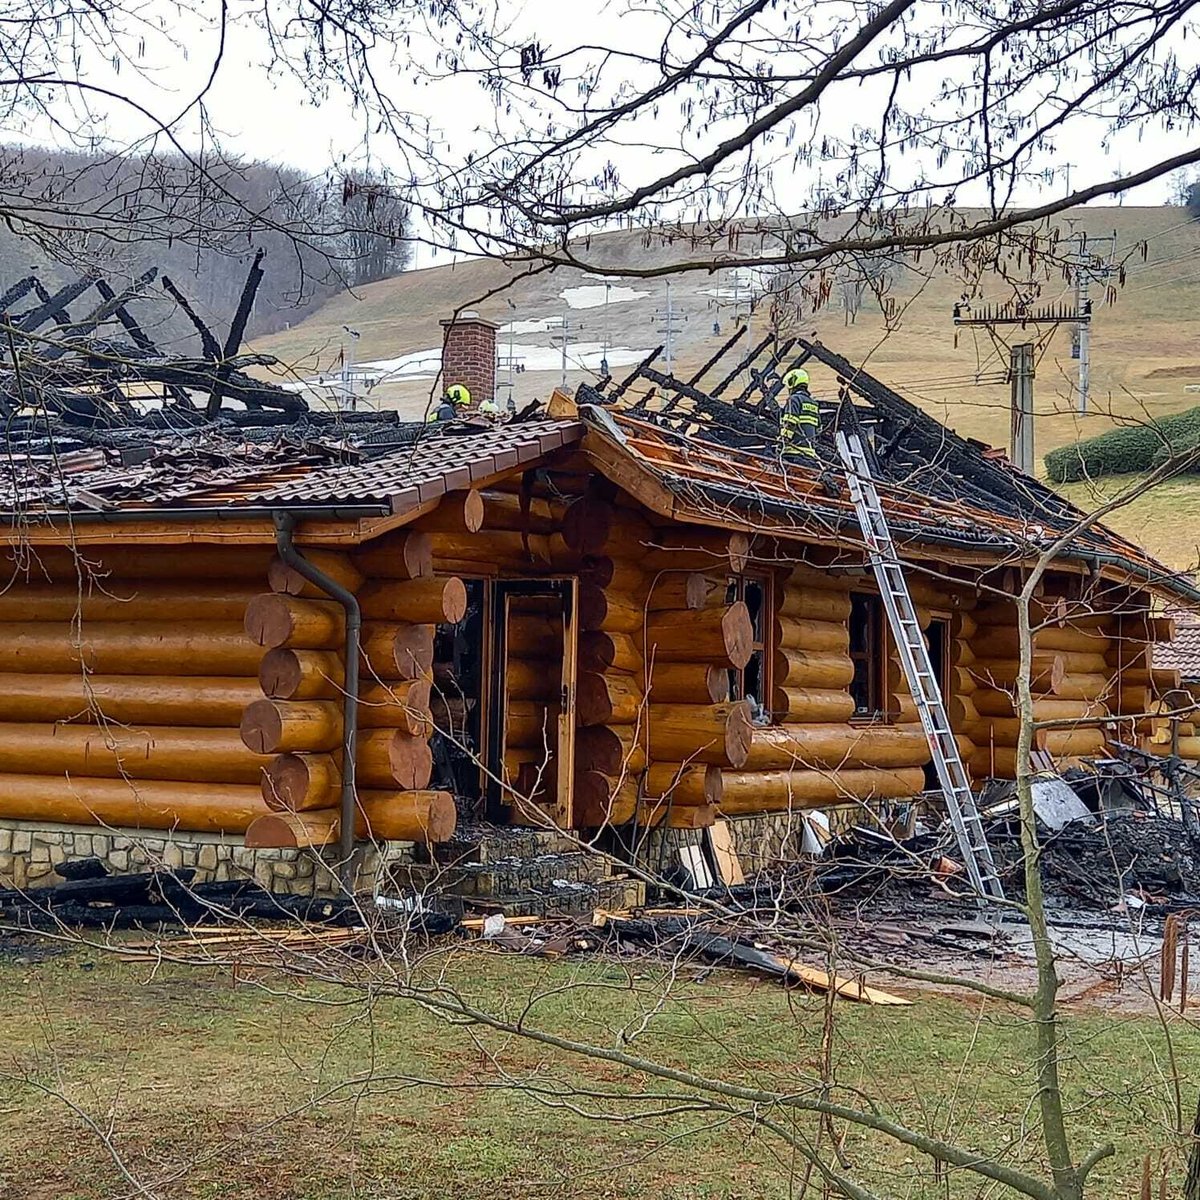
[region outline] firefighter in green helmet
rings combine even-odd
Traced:
[[[462,416],[471,403],[471,394],[465,385],[455,384],[448,387],[441,401],[428,415],[427,422],[432,423],[455,420]]]
[[[819,421],[819,408],[809,389],[809,375],[803,368],[793,368],[784,376],[786,395],[780,418],[779,449],[780,457],[785,464],[807,465],[815,467],[819,465],[816,444]]]

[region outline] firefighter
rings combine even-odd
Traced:
[[[479,414],[497,421],[502,415],[501,409],[494,399],[489,398],[482,401],[479,406]]]
[[[796,368],[785,374],[784,383],[787,393],[780,418],[779,453],[784,464],[819,466],[816,443],[819,420],[819,408],[809,389],[809,375],[803,368]]]
[[[471,401],[471,395],[466,386],[461,384],[456,384],[448,387],[440,403],[429,415],[427,419],[428,423],[451,421],[457,419],[462,415],[459,410],[467,408]]]

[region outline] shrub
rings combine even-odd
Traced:
[[[1146,471],[1170,457],[1200,445],[1200,406],[1162,419],[1153,424],[1124,427],[1049,452],[1044,459],[1050,481],[1057,484],[1108,475]]]

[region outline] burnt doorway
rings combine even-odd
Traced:
[[[931,668],[939,689],[944,706],[949,707],[950,661],[950,623],[948,618],[938,616],[931,619],[925,631],[925,637]],[[935,765],[930,761],[924,765],[924,783],[926,790],[940,790],[940,784]]]
[[[572,828],[575,716],[577,581],[573,579],[493,581],[490,609],[491,667],[487,720],[486,798],[488,819],[537,826],[549,819],[562,828]]]
[[[438,625],[435,633],[431,709],[434,725],[431,743],[434,761],[433,788],[452,792],[462,814],[481,819],[484,741],[483,717],[487,659],[486,619],[489,601],[488,582],[482,579],[464,579],[468,601],[466,615],[458,623]]]

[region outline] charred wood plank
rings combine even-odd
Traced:
[[[37,307],[21,317],[17,324],[19,330],[26,333],[34,331],[47,321],[53,319],[64,311],[66,307],[95,284],[99,276],[99,271],[92,270],[50,296]]]
[[[213,420],[219,413],[224,392],[224,384],[229,374],[228,360],[237,352],[245,332],[258,288],[264,275],[261,264],[266,252],[260,248],[256,253],[244,284],[241,296],[224,345],[221,365],[218,370],[206,407],[207,416]]]
[[[184,295],[167,276],[163,276],[162,283],[164,288],[189,319],[200,336],[203,353],[206,359],[217,360],[221,355],[220,345],[212,332],[195,311]]]

